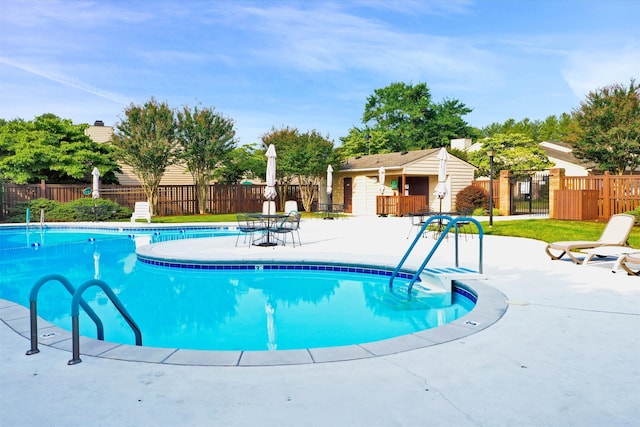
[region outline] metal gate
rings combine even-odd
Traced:
[[[512,174],[510,179],[511,215],[531,214],[532,215],[549,215],[549,171],[525,171]]]

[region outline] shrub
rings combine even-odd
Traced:
[[[43,198],[39,198],[30,201],[17,203],[14,207],[8,209],[8,222],[17,223],[25,222],[27,209],[30,208],[31,212],[31,221],[39,221],[41,208],[45,210],[45,213],[55,209],[61,204],[59,202]]]
[[[635,217],[635,224],[640,224],[640,206],[639,206],[634,210],[626,212],[625,213],[632,215]]]
[[[9,212],[9,222],[24,222],[26,217],[26,209],[31,207],[31,217],[32,221],[39,221],[41,209],[45,209],[45,221],[58,222],[85,221],[104,221],[114,219],[128,219],[132,212],[130,208],[124,207],[108,199],[81,198],[64,204],[59,202],[46,199],[37,199],[19,204]]]
[[[472,213],[476,214],[476,209],[482,208],[486,214],[489,207],[489,196],[483,189],[470,185],[458,192],[456,196],[456,210],[464,215],[468,215]]]

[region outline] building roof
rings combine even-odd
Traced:
[[[571,145],[567,143],[555,141],[552,142],[548,141],[539,142],[539,146],[550,159],[555,159],[580,166],[586,169],[589,169],[594,167],[593,163],[587,162],[577,158],[573,153],[573,149]]]
[[[385,167],[385,169],[400,169],[409,164],[424,158],[437,155],[441,148],[422,150],[408,151],[360,156],[348,158],[341,166],[340,171],[376,171],[381,167]]]

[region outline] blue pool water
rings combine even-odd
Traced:
[[[98,278],[109,284],[141,329],[143,344],[148,346],[211,350],[257,350],[314,348],[372,342],[439,326],[463,316],[474,307],[473,295],[461,289],[453,294],[453,304],[446,305],[441,296],[414,291],[414,298],[407,302],[405,294],[388,292],[388,271],[373,268],[347,271],[344,266],[326,265],[265,265],[248,263],[205,269],[181,268],[153,265],[139,261],[135,253],[136,244],[196,237],[227,238],[233,244],[236,232],[232,230],[213,229],[138,230],[60,229],[45,228],[44,230],[0,229],[0,297],[29,307],[29,293],[36,280],[48,274],[62,274],[76,287],[88,280]],[[134,344],[134,335],[100,288],[91,287],[82,295],[105,323],[105,341]],[[70,297],[58,282],[50,282],[41,289],[38,298],[38,315],[65,329],[71,330]],[[80,317],[80,333],[95,338],[96,327],[83,312]],[[394,283],[395,289],[402,289],[406,279],[399,278]]]

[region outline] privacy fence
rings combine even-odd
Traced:
[[[531,213],[532,200],[547,206],[544,213],[555,219],[607,221],[612,215],[633,210],[640,206],[640,175],[605,175],[572,177],[564,176],[564,169],[557,168],[541,175],[538,191],[534,191],[536,186],[525,184],[509,171],[501,171],[501,176],[493,181],[494,206],[504,215]],[[55,200],[63,203],[90,196],[85,195],[86,185],[41,184],[26,185],[0,184],[0,221],[6,220],[10,210],[20,203],[40,198]],[[264,185],[235,185],[215,184],[210,186],[208,212],[215,213],[261,212],[263,200]],[[188,215],[198,213],[194,185],[170,185],[160,187],[158,209],[160,215]],[[100,189],[100,196],[132,209],[136,201],[147,200],[141,186],[104,185]],[[280,209],[284,208],[284,200],[296,200],[302,206],[299,186],[287,186],[278,190]],[[479,181],[472,183],[489,193],[489,180]],[[532,213],[542,213],[539,209]]]
[[[0,187],[0,220],[6,220],[9,213],[17,204],[40,198],[58,201],[64,203],[81,198],[91,197],[86,185],[74,185],[48,184],[41,182],[40,184],[26,185],[5,184]],[[236,185],[214,184],[209,187],[209,201],[208,208],[209,212],[218,214],[244,212],[257,212],[261,211],[264,198],[264,185]],[[191,185],[168,185],[159,187],[159,197],[158,210],[160,215],[189,215],[198,213],[195,187]],[[133,208],[136,201],[146,201],[147,198],[141,186],[103,185],[99,192],[101,198],[112,200],[122,206]],[[285,200],[295,200],[302,206],[299,187],[290,185],[283,188],[278,188],[279,201],[283,207]]]
[[[540,213],[539,211],[529,212],[523,210],[522,205],[532,206],[532,201],[548,204],[546,212],[550,218],[572,220],[590,220],[607,221],[612,215],[634,210],[640,206],[640,175],[613,175],[606,173],[602,175],[586,176],[566,176],[563,168],[555,168],[537,177],[541,179],[538,186],[531,185],[532,181],[524,181],[527,185],[510,171],[502,171],[499,178],[493,180],[494,190],[494,205],[502,215],[512,215],[520,213]],[[482,188],[489,193],[489,180],[482,181],[474,181],[473,185]],[[519,200],[518,195],[525,196]]]

